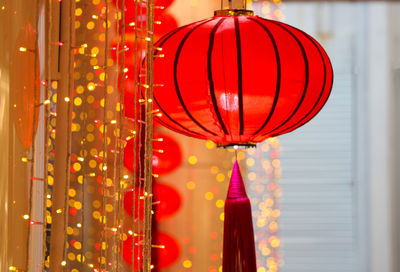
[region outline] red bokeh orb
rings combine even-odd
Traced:
[[[172,135],[163,133],[155,133],[154,138],[158,139],[162,138],[164,141],[155,141],[153,147],[154,150],[153,155],[153,168],[155,173],[161,175],[169,173],[179,167],[182,162],[182,152],[178,142],[174,139]]]
[[[152,253],[156,255],[155,259],[156,261],[155,265],[155,269],[161,269],[169,267],[177,261],[180,255],[180,247],[177,241],[171,236],[165,233],[157,232],[153,237],[153,244],[158,245],[164,246],[164,248],[153,248]],[[142,258],[143,260],[142,252],[143,248],[141,238],[135,237],[129,236],[123,243],[123,259],[127,264],[132,265],[132,259],[133,249],[132,245],[134,240],[135,245],[134,266],[137,271],[142,265]]]
[[[169,185],[158,182],[153,184],[153,202],[160,202],[155,206],[156,211],[154,216],[156,221],[163,221],[169,218],[173,215],[181,208],[182,198],[180,194],[176,189]],[[144,209],[143,190],[138,188],[135,191],[135,217],[143,221],[144,215]],[[130,190],[124,194],[124,208],[129,216],[133,217],[133,197],[134,193],[133,190]]]

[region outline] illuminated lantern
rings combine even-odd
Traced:
[[[146,2],[136,1],[125,1],[125,13],[126,19],[125,17],[126,22],[134,22],[135,20],[135,7],[138,7],[137,15],[139,18],[145,18],[146,14]],[[154,9],[156,15],[163,12],[168,7],[172,4],[173,0],[155,0],[153,5],[157,8]],[[118,0],[118,6],[120,10],[121,8],[121,0]],[[113,0],[114,7],[116,4],[117,0]]]
[[[155,217],[156,221],[163,221],[167,219],[178,211],[181,205],[182,198],[179,192],[175,189],[169,185],[157,182],[158,183],[154,183],[153,192],[154,197],[153,198],[155,202],[157,202]],[[144,203],[142,190],[136,188],[135,193],[135,218],[142,220],[144,217],[144,210],[143,212]],[[124,194],[124,208],[127,213],[130,217],[133,217],[133,190],[130,190]]]
[[[170,135],[158,133],[155,133],[154,136],[155,139],[164,139],[161,141],[155,141],[153,145],[153,151],[154,149],[153,158],[153,169],[156,174],[161,175],[169,173],[176,169],[182,162],[182,152],[180,147],[176,140]]]
[[[171,136],[164,134],[156,133],[153,137],[157,139],[162,138],[163,142],[155,141],[153,146],[154,150],[153,157],[153,162],[152,162],[154,171],[156,174],[161,175],[169,173],[177,168],[182,162],[182,153],[179,145]],[[124,149],[124,157],[123,162],[125,167],[131,172],[133,172],[134,160],[134,147],[133,149],[134,140],[130,139],[127,143]],[[143,149],[139,148],[140,144],[141,143],[137,142],[136,152],[136,169],[138,169],[138,155],[143,156]],[[128,116],[133,118],[133,110],[128,108],[127,106],[126,113]],[[141,152],[139,155],[139,151]]]
[[[131,172],[133,173],[134,171],[134,164],[135,166],[136,173],[138,176],[139,172],[139,161],[143,161],[144,152],[143,148],[141,148],[142,143],[138,141],[136,141],[136,147],[134,150],[134,140],[133,138],[126,142],[127,143],[124,149],[123,159],[123,163],[126,168]],[[135,156],[134,157],[134,152],[136,152]],[[143,169],[140,170],[143,171]]]
[[[283,23],[254,16],[251,10],[218,10],[214,17],[184,26],[173,31],[161,38],[156,44],[162,51],[155,51],[155,55],[164,55],[154,59],[154,100],[162,115],[156,117],[161,124],[175,131],[191,137],[211,140],[221,147],[254,146],[265,139],[287,133],[307,123],[319,112],[326,102],[331,91],[333,80],[333,70],[329,59],[323,48],[309,35],[298,29]],[[223,272],[256,272],[256,258],[250,205],[237,162],[235,162],[225,205],[223,260]]]
[[[169,185],[158,182],[154,184],[153,192],[154,196],[154,200],[159,203],[156,205],[155,220],[159,222],[166,220],[172,216],[180,209],[182,202],[182,198],[179,192],[173,187]]]
[[[132,75],[130,76],[133,80],[133,66],[135,65],[135,31],[134,27],[127,27],[125,31],[125,67],[132,67],[128,70],[130,71]],[[169,32],[177,27],[177,23],[174,17],[166,13],[162,13],[154,19],[162,23],[154,25],[154,39],[157,40],[163,35]],[[144,55],[145,42],[142,38],[138,42],[138,49],[141,53],[136,57],[136,63],[139,67],[143,59]],[[111,46],[111,56],[115,62],[117,59],[117,49],[118,43],[116,39]]]
[[[161,248],[156,250],[156,264],[155,262],[156,269],[163,269],[168,267],[175,263],[178,259],[180,255],[180,247],[178,242],[172,236],[165,233],[159,232],[155,234],[156,245],[161,246]]]
[[[178,243],[174,238],[167,234],[163,233],[156,233],[155,238],[153,243],[159,247],[155,248],[152,254],[155,254],[154,258],[151,258],[156,260],[155,267],[157,269],[161,269],[166,268],[171,265],[177,261],[180,255],[180,247]],[[133,250],[132,243],[134,240],[135,244],[134,258],[135,262],[135,271],[139,271],[142,266],[143,255],[142,257],[143,247],[142,238],[138,238],[141,236],[135,236],[134,239],[130,235],[123,243],[123,259],[127,264],[132,265],[132,252]]]
[[[154,83],[163,85],[154,87],[154,100],[162,113],[162,117],[156,117],[161,124],[177,132],[200,139],[209,139],[221,146],[252,146],[268,138],[289,132],[305,124],[319,112],[327,100],[331,90],[333,79],[333,73],[330,61],[325,51],[312,37],[300,30],[286,24],[253,16],[251,11],[241,10],[218,10],[215,17],[184,26],[166,35],[156,43],[156,47],[162,47],[163,58],[154,58]],[[156,50],[155,54],[162,54]]]
[[[133,217],[133,202],[135,201],[135,206],[134,204],[135,210],[135,219],[137,218],[141,220],[143,220],[144,216],[144,210],[143,208],[144,206],[143,191],[138,188],[135,189],[137,190],[132,190],[132,189],[128,191],[124,194],[124,208],[127,213],[130,217]],[[133,196],[135,192],[135,200],[134,200]],[[139,215],[139,211],[140,209],[140,213]]]

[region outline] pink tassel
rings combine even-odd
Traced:
[[[256,263],[254,239],[252,220],[250,201],[246,193],[243,181],[237,161],[235,161],[231,176],[230,183],[226,200],[225,205],[224,234],[223,253],[223,272],[256,272]]]

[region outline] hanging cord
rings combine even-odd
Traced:
[[[114,224],[116,221],[117,227],[117,232],[114,238],[114,246],[116,247],[114,252],[116,260],[116,271],[119,271],[120,252],[124,249],[121,250],[121,244],[120,240],[123,234],[121,213],[122,197],[122,183],[121,179],[122,175],[122,171],[123,145],[122,147],[123,139],[123,134],[124,100],[124,80],[125,76],[124,74],[125,44],[125,0],[121,0],[121,33],[120,30],[120,22],[117,18],[117,34],[118,38],[117,49],[117,59],[116,70],[117,72],[116,89],[118,89],[118,79],[120,84],[119,97],[119,116],[117,109],[116,115],[118,115],[119,123],[119,131],[118,138],[115,142],[114,151],[115,149],[114,158],[114,182],[118,185],[116,210],[117,208],[116,219],[114,216]],[[119,3],[118,0],[116,2],[116,14],[119,14]],[[120,51],[121,55],[119,56]]]
[[[147,272],[151,270],[151,261],[152,235],[151,231],[152,225],[152,161],[153,149],[152,145],[153,131],[153,80],[154,73],[153,68],[154,53],[153,49],[154,37],[153,35],[154,31],[154,0],[147,1],[146,24],[146,35],[149,39],[148,44],[146,42],[147,56],[146,82],[148,87],[145,91],[145,145],[144,189],[145,197],[144,195],[145,216],[144,220],[145,228],[144,251],[143,263],[144,265],[144,271]]]
[[[47,218],[46,213],[48,209],[47,206],[48,184],[48,167],[49,147],[49,143],[51,140],[49,136],[50,112],[50,105],[45,105],[44,115],[45,127],[45,133],[44,140],[45,138],[44,157],[43,159],[44,163],[44,176],[43,185],[44,189],[43,206],[43,213],[42,217],[43,223],[43,237],[42,262],[41,267],[42,271],[46,271],[45,263],[46,261],[46,255],[48,254],[47,241]],[[51,52],[52,31],[53,27],[53,14],[52,10],[53,8],[52,1],[48,1],[48,28],[47,47],[46,51],[47,57],[47,76],[45,90],[45,100],[51,98],[52,78],[51,74],[52,70],[51,65],[52,65]]]
[[[67,113],[68,111],[67,120],[67,151],[65,173],[66,181],[64,195],[65,202],[64,203],[64,234],[63,263],[65,260],[65,271],[69,270],[68,269],[67,262],[66,263],[67,257],[68,235],[67,230],[68,226],[69,198],[70,176],[70,170],[71,148],[71,118],[72,120],[71,111],[72,107],[71,90],[72,86],[71,81],[71,72],[73,69],[73,57],[72,55],[73,51],[72,38],[73,32],[72,25],[73,19],[73,15],[75,11],[73,4],[69,4],[69,22],[71,22],[69,26],[68,62],[68,76],[67,74],[68,84],[67,97],[71,99],[67,103]]]
[[[106,245],[103,250],[103,243],[105,243],[106,237],[106,231],[105,233],[107,223],[106,222],[106,189],[108,169],[107,167],[108,161],[107,135],[108,131],[107,113],[108,93],[107,94],[108,76],[108,37],[109,33],[108,16],[109,11],[108,0],[105,0],[105,23],[106,27],[105,32],[105,38],[104,61],[104,98],[103,123],[103,152],[102,175],[102,209],[101,226],[102,230],[100,248],[100,263],[99,265],[101,272],[103,267],[106,269],[106,258],[107,250]],[[102,262],[104,257],[104,263]]]
[[[141,2],[140,5],[140,14],[138,14],[138,8],[139,6],[137,1],[135,1],[135,13],[134,18],[135,27],[134,42],[134,106],[134,130],[135,134],[133,140],[133,165],[132,194],[132,210],[133,214],[132,227],[132,257],[131,255],[132,263],[132,272],[135,272],[135,263],[137,260],[135,257],[136,250],[135,243],[135,233],[140,234],[140,228],[137,229],[135,224],[137,219],[135,218],[136,212],[136,193],[138,181],[137,175],[139,175],[139,203],[137,208],[140,209],[140,172],[141,167],[140,162],[140,155],[138,160],[138,154],[140,154],[140,143],[138,149],[136,149],[137,144],[140,139],[140,127],[138,127],[138,117],[137,104],[138,99],[137,95],[139,83],[138,82],[138,59],[140,60],[138,49],[138,28],[142,29],[142,20],[139,25],[138,18],[141,14]],[[138,242],[140,238],[138,235]],[[139,171],[139,174],[136,172]],[[139,71],[140,74],[140,68]]]
[[[29,221],[33,220],[32,212],[33,198],[33,185],[34,179],[33,179],[35,171],[35,149],[36,145],[35,140],[36,140],[35,133],[36,121],[37,123],[36,114],[36,109],[37,108],[33,107],[33,114],[32,133],[31,137],[30,168],[29,192],[28,209]],[[36,77],[38,72],[37,68],[38,56],[38,32],[39,10],[39,1],[36,1],[35,20],[35,26],[34,53],[34,58],[33,69],[34,75],[33,90],[34,94],[33,105],[38,101],[37,92],[37,88],[41,89],[36,83],[41,79]],[[31,237],[30,239],[31,233],[31,228],[35,225],[28,224],[27,237],[28,237],[27,241],[26,254],[26,268],[28,271],[31,257],[30,255]],[[39,95],[40,98],[40,92]]]

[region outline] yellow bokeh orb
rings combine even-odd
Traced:
[[[193,165],[197,163],[198,160],[196,156],[193,155],[188,158],[188,162]]]

